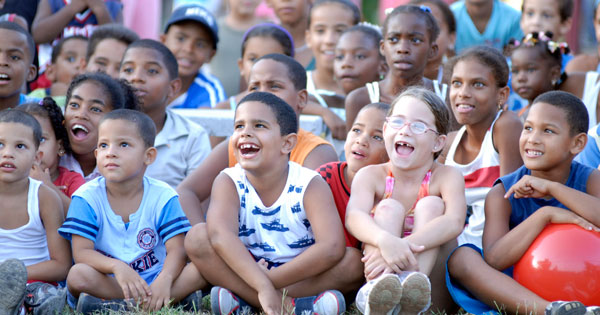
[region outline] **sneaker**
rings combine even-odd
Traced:
[[[110,311],[125,312],[130,311],[135,309],[134,304],[132,299],[128,300],[120,299],[106,300],[90,295],[86,293],[81,293],[78,299],[76,311],[85,314],[89,314],[100,311]]]
[[[308,314],[331,315],[339,315],[344,313],[346,309],[344,296],[338,290],[327,290],[316,296],[297,298],[293,299],[294,307],[294,314]]]
[[[358,309],[363,313],[367,315],[372,314],[397,314],[400,310],[398,306],[401,300],[403,293],[403,289],[400,280],[396,274],[385,274],[377,278],[366,283],[359,291],[356,298],[356,304]]]
[[[431,285],[429,279],[424,273],[406,271],[399,274],[399,276],[403,291],[402,297],[400,303],[402,312],[409,314],[419,314],[425,311],[430,307],[431,301]]]
[[[211,309],[213,314],[221,315],[222,314],[252,314],[252,307],[247,303],[243,300],[237,296],[231,291],[222,287],[214,286],[211,290]]]
[[[65,306],[66,300],[66,288],[59,288],[51,284],[40,282],[34,282],[26,286],[25,307],[29,313],[33,313],[33,315],[61,314]]]
[[[546,315],[584,315],[586,312],[586,308],[584,304],[580,302],[576,301],[554,301],[547,305],[545,312]]]
[[[203,295],[201,290],[197,290],[187,296],[178,303],[178,305],[182,307],[184,311],[193,312],[199,312],[203,309],[202,298],[203,300]]]
[[[598,306],[590,306],[586,308],[586,312],[585,315],[600,315],[600,307]]]
[[[27,279],[27,271],[23,262],[17,259],[8,259],[1,263],[0,264],[0,314],[12,315],[20,313],[25,295]]]

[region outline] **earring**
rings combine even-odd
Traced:
[[[556,78],[555,80],[554,78],[551,82],[552,85],[555,86],[557,82]]]
[[[60,156],[63,156],[65,153],[66,152],[62,149],[61,148],[58,152],[59,157]]]

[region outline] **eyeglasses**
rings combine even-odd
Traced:
[[[425,123],[418,121],[409,122],[405,119],[401,117],[386,117],[386,121],[391,128],[399,130],[408,124],[409,128],[410,128],[411,132],[417,135],[423,134],[428,131],[431,131],[438,135],[441,134],[435,130],[428,127]]]

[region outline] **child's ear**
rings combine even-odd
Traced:
[[[570,150],[571,154],[576,155],[582,151],[585,147],[587,143],[588,139],[588,137],[586,133],[580,133],[573,137],[571,146]]]
[[[161,34],[159,37],[160,42],[163,44],[165,44],[166,40],[166,34]]]
[[[381,80],[384,78],[388,71],[388,66],[385,60],[385,58],[379,58],[381,59],[378,66],[378,76],[377,80]]]
[[[56,80],[56,69],[54,64],[50,64],[46,66],[46,71],[45,69],[46,76],[50,82],[55,82]]]
[[[297,141],[297,134],[295,133],[291,133],[282,137],[285,139],[281,150],[282,154],[288,155],[293,149],[296,145]]]
[[[62,139],[61,139],[57,141],[58,146],[58,150],[57,152],[59,156],[60,157],[64,156],[66,152],[64,148],[63,141]]]
[[[433,42],[428,53],[428,60],[429,60],[437,56],[437,55],[439,48],[436,42]]]
[[[182,82],[180,78],[179,77],[175,79],[170,81],[169,86],[169,93],[168,98],[169,100],[173,98],[180,90],[182,86]]]
[[[217,49],[212,49],[209,55],[209,58],[203,63],[206,64],[210,63],[212,59],[215,55],[217,51],[215,50]]]
[[[303,110],[306,106],[309,98],[308,93],[306,89],[303,89],[297,93],[298,103],[298,105],[297,106],[300,112],[297,114],[299,115],[301,114]]]
[[[499,108],[503,108],[507,101],[510,93],[510,88],[507,86],[506,86],[499,89],[497,95],[497,103]]]
[[[146,149],[145,153],[144,164],[147,166],[153,163],[155,160],[157,156],[157,151],[155,147],[150,147]]]
[[[384,56],[384,61],[385,59],[385,54],[384,43],[385,43],[383,39],[381,41],[380,39],[379,46],[379,51],[382,56]]]
[[[34,164],[38,166],[40,165],[43,157],[43,154],[44,152],[38,149],[34,158]]]
[[[240,57],[237,61],[237,65],[240,73],[240,77],[242,78],[244,77],[243,68],[243,59],[241,58]]]
[[[570,17],[565,20],[566,21],[560,22],[559,30],[560,34],[555,34],[558,36],[554,39],[557,41],[558,41],[565,37],[566,35],[570,30],[572,26],[572,17]]]
[[[86,58],[81,58],[80,61],[80,72],[82,73],[86,72],[87,63]]]
[[[311,48],[310,41],[311,35],[310,35],[311,33],[309,29],[308,29],[306,30],[305,31],[305,43],[306,47],[310,49]]]
[[[554,85],[560,80],[561,74],[561,67],[557,65],[553,67],[552,66],[550,73],[553,86]]]
[[[36,76],[37,72],[37,67],[33,64],[31,64],[28,69],[28,72],[26,78],[26,82],[29,82],[34,80]]]
[[[435,143],[433,149],[434,149],[433,153],[442,151],[445,145],[447,135],[440,135],[436,137]]]

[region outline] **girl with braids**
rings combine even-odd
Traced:
[[[83,176],[87,182],[99,176],[96,166],[96,160],[94,152],[97,146],[98,126],[100,119],[107,113],[113,110],[122,108],[131,109],[138,109],[137,98],[132,88],[124,81],[118,81],[103,73],[96,72],[83,74],[74,78],[70,85],[66,95],[65,120],[65,126],[73,154],[67,154],[61,158],[60,165]]]
[[[51,97],[46,97],[39,103],[31,103],[23,104],[15,109],[30,113],[39,123],[42,128],[42,139],[40,143],[39,150],[43,153],[41,161],[39,165],[35,164],[30,172],[30,177],[41,181],[49,187],[58,192],[66,215],[70,202],[70,197],[85,181],[80,174],[59,166],[59,162],[60,158],[71,151],[67,132],[64,126],[64,117],[61,110],[56,103]]]

